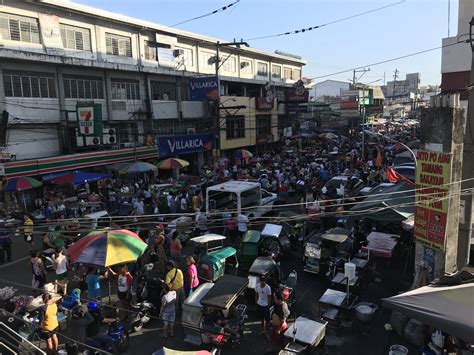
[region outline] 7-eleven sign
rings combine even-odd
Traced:
[[[77,106],[77,116],[79,131],[79,135],[84,136],[101,136],[101,108],[100,104],[94,104],[92,105]]]

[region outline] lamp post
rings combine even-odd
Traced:
[[[220,55],[220,47],[229,47],[236,46],[238,49],[242,45],[249,47],[248,43],[242,40],[238,42],[234,40],[233,42],[222,43],[218,41],[216,43],[215,73],[217,81],[217,85],[218,95],[216,102],[215,115],[215,122],[214,124],[216,128],[215,141],[216,157],[218,157],[220,153],[220,136],[221,132],[220,125],[220,96],[221,92],[220,91],[219,69],[225,62],[230,56],[230,55],[221,62],[219,55]]]

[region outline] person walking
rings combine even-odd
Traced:
[[[193,291],[198,287],[199,283],[198,274],[197,275],[197,270],[193,256],[187,256],[186,258],[187,270],[188,281],[187,285],[185,289],[185,293],[186,297],[187,297],[192,294]]]
[[[43,288],[46,282],[46,273],[43,261],[41,259],[38,251],[32,251],[30,254],[30,262],[32,270],[33,277],[32,281],[32,285],[35,290]]]
[[[171,289],[176,292],[176,309],[179,310],[181,309],[181,304],[184,300],[184,280],[183,273],[176,265],[175,261],[169,260],[167,263],[167,269],[168,271],[166,275],[165,283],[170,285]]]
[[[1,231],[0,232],[0,264],[3,264],[5,261],[5,256],[7,262],[11,262],[12,260],[12,252],[11,247],[12,241],[11,236],[9,231],[5,230]]]
[[[177,292],[173,290],[171,285],[166,282],[163,286],[164,293],[161,300],[160,317],[163,321],[164,324],[163,333],[164,338],[168,338],[168,330],[170,336],[173,337],[174,335],[174,324],[176,316]]]
[[[165,239],[164,232],[162,229],[158,234],[156,238],[155,248],[158,261],[158,267],[160,274],[164,274],[165,273],[166,263],[168,262],[164,244],[165,243]]]
[[[52,354],[56,354],[58,350],[58,342],[57,331],[59,327],[59,323],[57,314],[58,312],[58,308],[56,302],[52,300],[52,297],[50,293],[45,293],[42,297],[44,304],[44,306],[40,308],[39,321],[41,332],[41,338],[46,340],[48,353]]]
[[[196,213],[195,219],[196,225],[196,236],[200,236],[204,235],[208,233],[207,218],[205,214],[201,212],[199,208],[195,209]]]
[[[30,251],[34,250],[34,246],[33,233],[34,233],[33,226],[34,224],[32,220],[28,214],[24,214],[23,233],[25,242],[29,245],[29,247]]]
[[[178,232],[174,231],[172,235],[172,240],[170,246],[170,250],[171,258],[177,262],[181,261],[181,254],[182,246],[180,241],[178,237]]]
[[[61,248],[56,248],[53,257],[53,267],[55,270],[55,282],[58,287],[62,290],[64,296],[68,295],[67,294],[67,288],[68,280],[67,275],[69,264],[67,257],[63,253]]]
[[[261,321],[262,329],[262,334],[266,334],[267,324],[270,320],[270,307],[272,292],[270,286],[266,282],[266,278],[262,275],[259,279],[259,283],[255,287],[255,302],[256,300],[258,314]]]
[[[242,239],[244,235],[248,230],[248,226],[249,220],[247,216],[241,213],[241,214],[238,215],[237,220],[239,236]]]

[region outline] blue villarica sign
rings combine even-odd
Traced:
[[[179,154],[196,152],[210,150],[212,149],[212,141],[213,137],[211,133],[207,133],[201,134],[179,136],[165,137],[161,137],[158,139],[159,143],[159,153],[160,157],[166,157],[173,156]]]
[[[205,77],[192,78],[189,83],[189,87],[190,99],[194,101],[217,100],[219,96],[218,89],[218,80],[217,76],[207,76]]]

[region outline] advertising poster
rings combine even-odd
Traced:
[[[416,199],[415,216],[414,235],[417,242],[434,249],[439,250],[444,250],[447,216],[449,205],[449,194],[451,171],[451,165],[452,155],[448,153],[425,151],[418,150],[417,155],[416,178]]]
[[[89,136],[98,137],[102,135],[102,123],[101,104],[88,104],[80,105],[78,104],[76,108],[77,115],[78,131],[78,136]]]
[[[206,133],[202,134],[198,134],[180,136],[162,137],[158,138],[160,157],[166,157],[173,156],[178,154],[182,154],[203,151],[211,150],[213,137],[212,133]]]
[[[219,98],[218,85],[218,80],[217,76],[207,76],[205,77],[199,77],[190,79],[189,84],[190,100],[195,101],[216,100]]]

